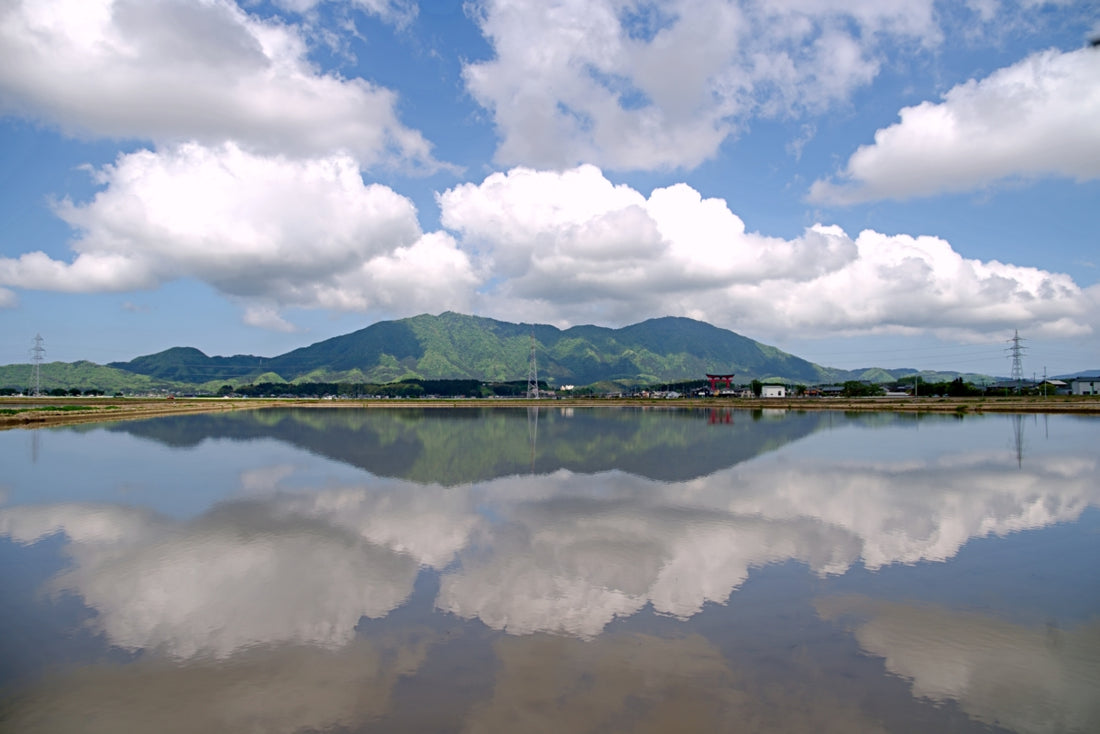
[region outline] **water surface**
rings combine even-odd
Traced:
[[[710,410],[516,409],[485,410],[266,410],[0,433],[0,729],[20,732],[581,731],[1090,732],[1100,730],[1100,466],[1100,420],[1069,416],[939,416]]]

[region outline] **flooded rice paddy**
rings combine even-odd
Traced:
[[[999,732],[1095,732],[1100,719],[1100,418],[1062,415],[976,415],[648,409],[278,410],[274,409],[2,432],[0,441],[0,730],[16,732]]]

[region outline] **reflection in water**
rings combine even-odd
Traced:
[[[535,474],[535,462],[537,451],[539,410],[539,406],[527,407],[528,429],[528,434],[531,448],[530,459],[530,473]]]
[[[942,572],[972,539],[1072,524],[1099,501],[1095,422],[1052,418],[1054,441],[1032,447],[1026,464],[1005,453],[1001,420],[944,418],[915,434],[912,420],[881,416],[732,414],[728,423],[703,412],[543,411],[543,415],[511,410],[447,419],[401,411],[348,416],[344,411],[297,411],[133,424],[126,429],[171,444],[198,465],[213,448],[202,435],[253,441],[274,437],[286,446],[278,463],[249,465],[247,444],[238,444],[235,492],[183,518],[112,498],[19,504],[19,485],[0,512],[0,535],[27,549],[62,534],[66,568],[41,580],[54,599],[76,596],[94,615],[86,622],[104,643],[137,657],[130,663],[78,665],[28,684],[0,712],[27,731],[81,730],[82,717],[100,701],[102,730],[296,731],[301,729],[438,730],[714,731],[735,720],[751,731],[921,731],[993,723],[1018,731],[1089,731],[1100,719],[1086,692],[1097,688],[1100,659],[1095,622],[1067,615],[1065,602],[1095,587],[1096,573],[1026,602],[1039,610],[1061,604],[1057,630],[1025,627],[991,597],[986,610],[955,611]],[[906,588],[912,599],[935,590],[938,607],[875,598],[880,569],[929,568]],[[318,454],[377,471],[316,483]],[[1019,572],[1007,559],[954,593]],[[108,455],[119,428],[88,433]],[[828,594],[830,583],[861,584],[861,596]],[[318,451],[330,420],[333,445]],[[428,466],[444,478],[424,482]]]
[[[1013,429],[1015,450],[1017,466],[1022,468],[1024,449],[1024,429],[1023,422],[1024,416],[1020,414],[1011,415]]]
[[[617,469],[659,480],[679,481],[708,474],[799,439],[814,432],[850,420],[867,421],[867,417],[851,419],[820,413],[792,415],[780,420],[769,420],[758,410],[752,419],[711,430],[704,411],[669,409],[554,410],[534,407],[490,410],[325,410],[291,409],[244,413],[167,417],[163,419],[116,424],[110,428],[183,449],[217,438],[245,442],[270,437],[383,476],[397,477],[423,483],[452,485],[516,474],[553,472],[560,469],[588,473]]]
[[[355,727],[385,715],[390,710],[393,687],[421,666],[433,640],[423,634],[374,642],[358,637],[337,650],[306,646],[246,650],[229,661],[201,659],[182,666],[163,659],[147,658],[125,665],[93,665],[47,676],[8,707],[7,731],[96,734],[125,734],[142,732],[230,734],[240,732],[295,732]]]
[[[1005,622],[986,615],[931,606],[915,606],[860,597],[821,598],[816,607],[826,619],[855,618],[855,635],[863,649],[884,659],[888,670],[910,681],[915,695],[937,701],[957,701],[972,717],[1020,732],[1094,731],[1100,717],[1100,625],[1099,619],[1067,632],[1054,627],[1033,628]]]

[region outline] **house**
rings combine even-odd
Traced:
[[[1081,376],[1073,378],[1069,381],[1071,394],[1076,395],[1100,395],[1100,376]]]
[[[1066,395],[1070,393],[1070,388],[1068,383],[1064,381],[1056,379],[1046,379],[1038,384],[1036,389],[1044,395]]]
[[[786,398],[786,387],[782,385],[774,385],[766,384],[762,386],[761,398]]]

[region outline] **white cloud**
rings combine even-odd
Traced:
[[[291,323],[285,320],[279,313],[277,308],[269,305],[252,304],[247,306],[243,318],[244,324],[268,330],[289,333],[297,331],[296,327]]]
[[[138,150],[92,173],[103,188],[88,202],[61,201],[56,212],[76,230],[71,262],[35,252],[0,259],[0,287],[81,292],[130,291],[185,277],[202,281],[244,306],[246,324],[277,330],[293,329],[280,310],[299,307],[375,313],[465,311],[538,322],[623,324],[658,315],[688,316],[738,330],[796,336],[894,331],[974,338],[1013,328],[1042,328],[1049,336],[1091,333],[1096,290],[1082,290],[1066,275],[997,262],[965,259],[944,239],[864,232],[854,239],[836,226],[815,225],[791,240],[749,232],[723,199],[707,198],[683,182],[643,193],[611,182],[597,167],[587,165],[559,172],[519,168],[455,187],[437,196],[445,231],[422,233],[413,203],[386,186],[364,183],[355,160],[345,155],[300,159],[252,154],[231,143],[213,147],[191,143],[154,151]]]
[[[392,162],[436,169],[427,140],[397,120],[395,93],[359,78],[351,79],[319,71],[308,57],[309,48],[295,26],[250,16],[229,0],[34,0],[14,0],[0,12],[0,47],[4,48],[0,72],[0,113],[27,115],[56,125],[68,134],[156,140],[160,144],[190,139],[214,146],[231,139],[252,151],[309,157],[344,152],[363,166]],[[378,2],[364,5],[381,13],[393,4]]]
[[[1100,54],[1092,48],[1063,53],[1051,49],[1033,55],[982,80],[971,80],[949,90],[940,104],[927,102],[900,110],[900,122],[876,132],[874,144],[861,147],[852,156],[837,182],[820,180],[811,185],[810,198],[817,201],[844,204],[887,198],[900,199],[981,188],[1006,178],[1060,176],[1083,181],[1100,177],[1100,64]]]
[[[1000,329],[1042,327],[1048,334],[1079,335],[1092,330],[1093,299],[1067,276],[1036,269],[964,258],[943,239],[863,232],[854,240],[838,227],[817,225],[791,241],[750,232],[722,199],[705,199],[685,183],[655,190],[647,198],[630,187],[613,185],[596,167],[584,166],[558,173],[519,168],[489,176],[481,185],[460,185],[439,196],[443,225],[459,233],[465,250],[476,253],[500,280],[486,290],[483,309],[511,319],[524,318],[561,323],[631,323],[650,315],[686,315],[743,331],[812,335],[890,330],[978,336]]]
[[[477,5],[477,21],[496,54],[492,60],[467,64],[463,72],[469,92],[492,113],[502,139],[496,157],[502,163],[561,168],[587,162],[618,170],[694,167],[717,152],[719,145],[755,116],[819,111],[848,98],[852,91],[869,83],[879,73],[879,45],[908,39],[931,45],[940,41],[930,1],[852,3],[827,0],[795,0],[773,3],[678,0],[670,3],[577,0],[525,3],[485,0]]]
[[[404,25],[417,15],[417,7],[414,0],[327,0],[347,5],[377,16],[386,21],[400,25]],[[282,9],[302,14],[312,11],[318,6],[326,2],[326,0],[274,0],[275,4]]]
[[[73,262],[56,261],[40,251],[0,260],[0,285],[75,292],[121,291],[152,287],[180,277],[204,280],[222,294],[246,301],[246,322],[269,328],[290,328],[275,308],[294,306],[343,310],[465,308],[475,279],[470,262],[446,233],[421,234],[413,203],[384,186],[364,184],[355,160],[344,154],[306,160],[254,155],[231,143],[212,148],[192,143],[153,152],[146,150],[120,156],[116,162],[93,173],[104,188],[87,203],[60,202],[56,212],[78,231]]]
[[[981,339],[1014,327],[1042,329],[1047,335],[1076,336],[1091,333],[1095,322],[1092,312],[1094,298],[1075,284],[1069,276],[1028,267],[964,258],[942,239],[932,237],[890,236],[866,230],[854,241],[859,254],[847,266],[810,280],[734,286],[706,302],[716,308],[723,302],[739,312],[739,323],[769,323],[793,333],[855,334],[860,332],[930,333],[949,338]]]
[[[0,288],[0,308],[15,308],[18,304],[18,296],[12,291],[4,288]]]

